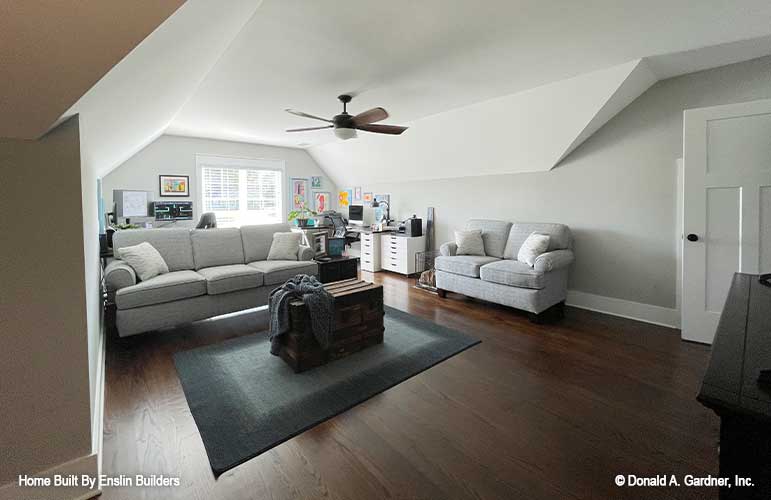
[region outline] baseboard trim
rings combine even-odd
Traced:
[[[657,325],[675,329],[680,329],[680,310],[673,309],[615,298],[602,296],[569,289],[566,302],[570,306]]]
[[[91,490],[86,487],[29,487],[19,486],[17,480],[0,487],[0,500],[16,500],[30,498],[37,500],[86,500],[102,494],[97,482],[97,488]],[[78,477],[87,475],[93,478],[98,478],[98,458],[96,454],[92,454],[72,460],[41,472],[27,474],[36,477],[51,477],[58,475],[68,477],[74,475]]]

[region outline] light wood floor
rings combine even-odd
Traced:
[[[266,329],[267,313],[253,312],[207,321],[165,332],[120,339],[113,331],[108,337],[103,474],[161,474],[181,478],[180,488],[107,488],[102,495],[105,500],[166,499],[515,499],[718,498],[714,489],[678,488],[635,489],[615,487],[615,474],[717,475],[718,418],[694,400],[709,357],[708,347],[681,342],[677,331],[567,307],[565,320],[553,325],[533,325],[518,311],[449,294],[446,299],[413,288],[414,281],[389,273],[363,273],[363,278],[383,283],[386,304],[480,338],[483,343],[458,355],[214,479],[172,362],[172,353]]]

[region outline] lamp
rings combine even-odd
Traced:
[[[384,200],[382,201],[378,201],[376,197],[372,203],[372,208],[377,208],[384,204],[386,205],[386,224],[388,224],[390,220],[390,203]]]
[[[350,128],[339,127],[334,129],[334,134],[339,138],[343,140],[347,140],[349,139],[356,138],[357,134],[356,129]]]

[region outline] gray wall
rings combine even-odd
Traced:
[[[73,118],[37,141],[0,140],[0,170],[4,178],[0,184],[2,252],[0,263],[0,334],[3,345],[0,354],[0,484],[8,483],[21,473],[35,473],[61,463],[90,454],[89,371],[86,335],[86,299],[82,228],[80,143],[78,118]]]
[[[172,198],[177,200],[192,200],[194,204],[194,221],[189,223],[181,222],[177,225],[186,226],[195,225],[201,212],[196,199],[196,190],[201,189],[197,177],[195,156],[199,154],[261,159],[280,159],[285,161],[284,208],[287,213],[289,177],[299,177],[322,176],[322,187],[316,191],[329,191],[336,203],[336,187],[305,150],[226,141],[163,135],[107,175],[103,177],[103,192],[106,210],[111,210],[113,201],[112,197],[114,189],[130,189],[152,191],[154,200],[173,200],[158,196],[158,176],[162,174],[185,175],[190,177],[190,198]],[[136,218],[131,222],[143,220]]]
[[[467,218],[483,217],[525,221],[552,221],[566,223],[573,229],[576,241],[576,260],[569,288],[589,293],[671,308],[676,306],[677,231],[676,226],[676,160],[682,156],[682,115],[684,109],[771,98],[771,56],[747,62],[691,74],[657,83],[609,122],[574,152],[556,169],[543,173],[484,176],[402,183],[396,182],[362,186],[365,191],[392,193],[393,213],[403,218],[415,213],[424,217],[427,205],[436,207],[437,241],[452,239],[452,229],[461,227]]]

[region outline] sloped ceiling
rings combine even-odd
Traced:
[[[111,68],[182,4],[185,0],[155,0],[151,2],[127,2],[123,0],[80,0],[76,1],[54,0],[2,0],[0,7],[0,137],[34,139],[45,133],[54,122]]]
[[[130,157],[164,132],[177,112],[194,93],[198,86],[233,39],[254,13],[260,2],[253,0],[190,0],[116,66],[70,109],[65,115],[81,114],[82,156],[99,175],[103,175]]]
[[[771,54],[771,4],[766,0],[745,0],[740,4],[715,0],[602,0],[594,2],[547,2],[532,0],[469,2],[465,0],[382,1],[366,0],[282,0],[209,2],[205,0],[189,0],[181,9],[125,58],[68,112],[81,114],[86,144],[84,153],[103,175],[162,133],[186,135],[307,148],[332,178],[341,183],[380,178],[385,166],[409,178],[445,177],[457,167],[428,172],[414,159],[395,167],[394,162],[436,153],[469,159],[464,174],[529,171],[549,169],[658,78]],[[290,107],[329,117],[341,111],[335,96],[348,91],[357,94],[350,108],[353,112],[384,105],[392,115],[388,122],[412,125],[402,137],[364,136],[342,144],[329,132],[286,134],[283,129],[317,124],[283,112]],[[472,157],[488,150],[497,154],[492,162],[473,162]],[[516,159],[509,158],[513,149],[523,150]]]

